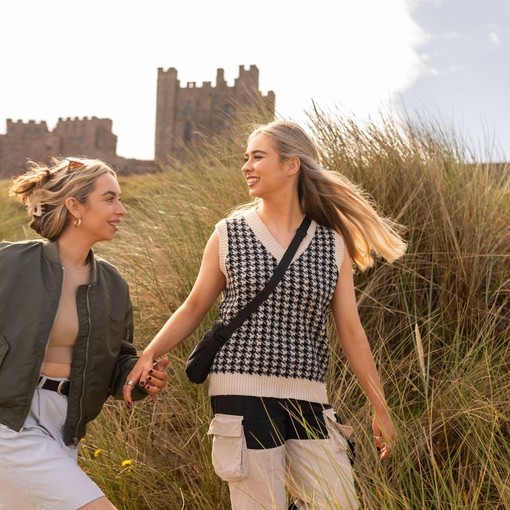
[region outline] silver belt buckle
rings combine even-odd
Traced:
[[[64,384],[68,381],[63,380],[61,381],[60,381],[57,387],[57,393],[61,395],[63,395],[62,392],[62,388],[63,390]]]

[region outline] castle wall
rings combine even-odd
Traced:
[[[158,170],[154,162],[121,157],[116,154],[117,137],[112,131],[112,123],[111,119],[86,118],[59,118],[54,131],[49,131],[46,122],[28,122],[7,120],[7,135],[0,135],[0,178],[9,177],[23,172],[28,159],[40,162],[48,163],[51,156],[86,156],[101,159],[108,163],[119,173],[136,173]]]
[[[54,133],[60,140],[60,153],[66,155],[90,155],[92,150],[106,159],[116,155],[117,137],[112,131],[112,121],[109,119],[99,119],[94,117],[90,118],[59,118]]]
[[[59,142],[57,138],[48,130],[46,122],[40,122],[30,121],[26,123],[21,121],[14,121],[8,118],[7,123],[7,134],[4,136],[0,136],[0,168],[6,168],[15,172],[19,172],[19,168],[25,164],[27,158],[38,160],[44,159],[48,151],[54,150],[58,149]],[[27,147],[31,148],[29,156],[27,153]]]

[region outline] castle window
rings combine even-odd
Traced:
[[[184,143],[187,145],[191,143],[192,139],[192,126],[190,122],[186,122],[185,124],[184,133]]]
[[[186,105],[186,116],[191,116],[193,109],[192,102],[190,101],[188,101]]]

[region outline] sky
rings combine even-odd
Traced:
[[[154,158],[157,69],[175,67],[182,87],[188,82],[216,81],[216,69],[223,68],[229,86],[239,76],[239,66],[257,65],[259,72],[259,87],[262,92],[275,91],[277,116],[303,123],[314,101],[324,112],[338,112],[361,119],[374,118],[387,113],[434,119],[455,130],[481,159],[510,160],[510,0],[259,0],[253,3],[228,0],[139,1],[127,0],[4,0],[0,5],[0,134],[6,133],[6,119],[45,121],[53,131],[59,117],[95,117],[112,119],[119,156],[146,159]]]

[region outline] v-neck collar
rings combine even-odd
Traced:
[[[245,214],[245,219],[248,225],[254,233],[257,238],[270,254],[279,262],[283,256],[286,250],[273,236],[265,224],[260,218],[256,210],[252,209]],[[317,223],[312,220],[307,232],[307,234],[301,243],[293,258],[295,260],[305,251],[315,234]]]

